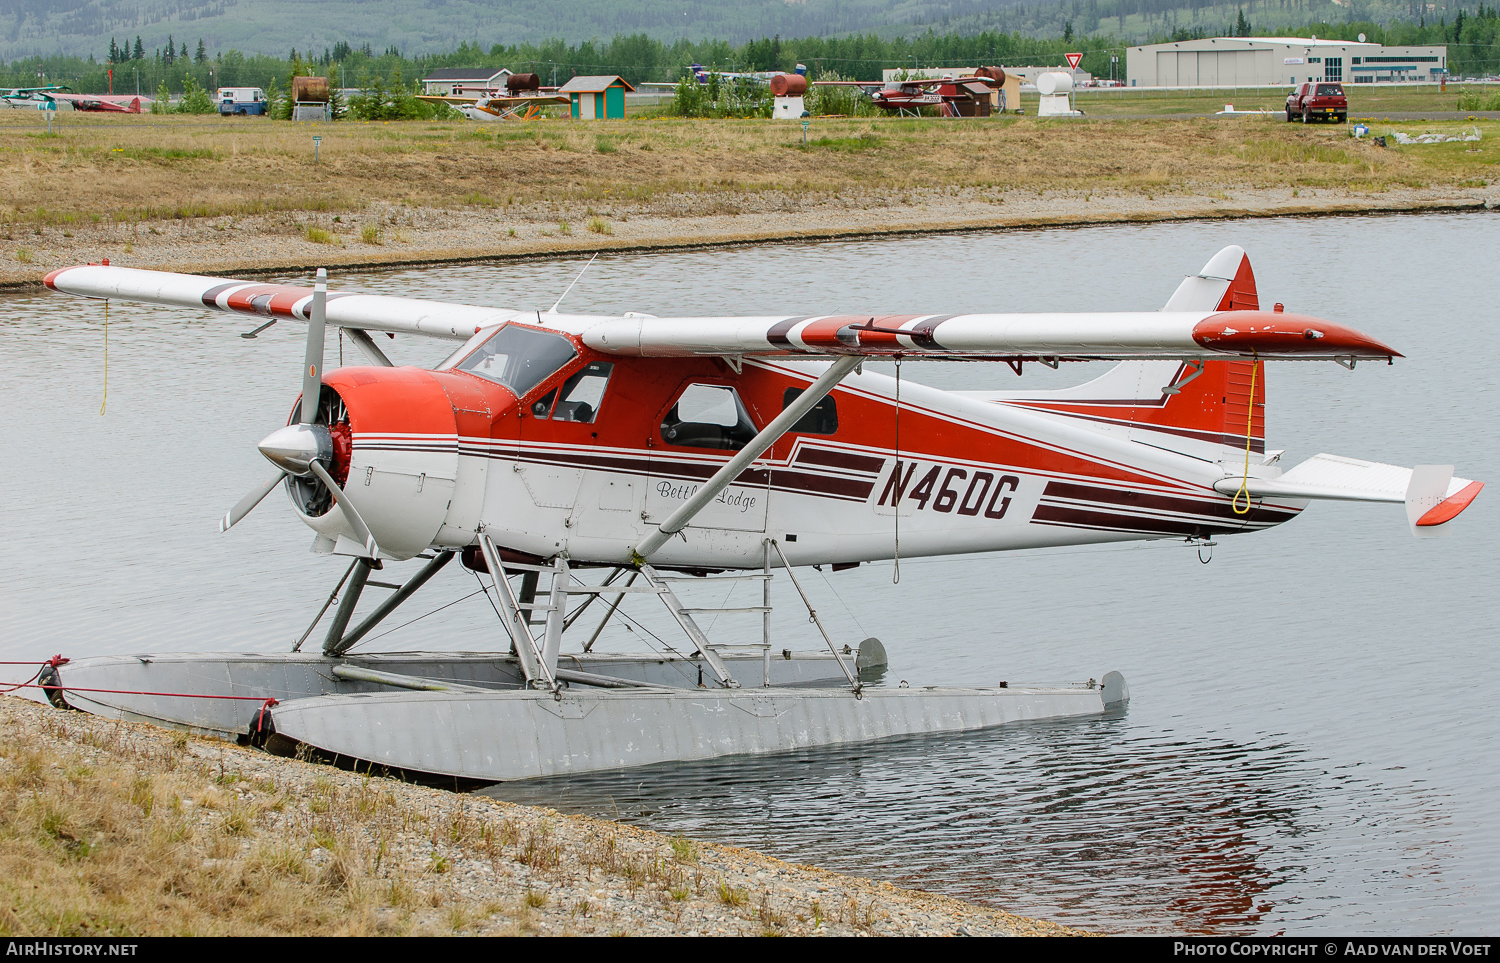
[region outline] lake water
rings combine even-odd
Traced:
[[[1297,520],[1268,533],[1222,538],[1210,565],[1172,542],[903,562],[898,586],[888,564],[803,579],[842,640],[878,635],[891,653],[888,683],[1080,680],[1119,668],[1133,689],[1128,711],[1091,721],[1023,725],[972,735],[503,786],[496,796],[622,820],[995,904],[1016,912],[1107,931],[1484,933],[1500,913],[1500,725],[1489,692],[1497,665],[1495,530],[1500,494],[1485,492],[1446,539],[1413,540],[1399,505],[1315,504]],[[229,535],[216,533],[222,512],[269,473],[254,444],[283,420],[299,388],[301,326],[281,323],[252,342],[236,337],[248,322],[190,311],[111,304],[107,403],[104,414],[101,306],[45,294],[0,299],[0,402],[6,415],[0,518],[9,550],[0,564],[0,659],[172,650],[286,650],[343,569],[305,551],[312,537],[274,495]],[[1355,325],[1407,354],[1396,366],[1270,365],[1267,442],[1292,464],[1321,450],[1402,464],[1455,462],[1464,477],[1500,481],[1494,430],[1500,321],[1494,282],[1500,215],[1466,214],[1095,227],[601,257],[568,296],[563,310],[719,314],[1156,308],[1224,243],[1249,250],[1265,302]],[[549,306],[583,263],[575,259],[339,274],[334,286],[519,307]],[[474,597],[394,631],[374,648],[482,648],[500,644],[492,612]],[[946,387],[1011,387],[1018,379],[998,364],[911,364],[904,376]],[[410,605],[412,619],[474,591],[473,576],[450,567]],[[435,363],[445,347],[404,337],[389,344],[397,362]],[[812,645],[803,614],[779,612],[779,637]],[[1081,367],[1027,374],[1022,384],[1085,380]],[[620,628],[601,644],[639,650],[640,639]]]

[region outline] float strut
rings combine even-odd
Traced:
[[[343,655],[449,562],[454,553],[450,550],[441,552],[383,602],[353,630],[332,646],[325,644],[325,654],[334,656]]]
[[[356,561],[344,595],[340,603],[326,637],[323,649],[324,656],[333,656],[338,654],[338,646],[341,640],[373,567],[371,560],[366,558],[360,558]]]

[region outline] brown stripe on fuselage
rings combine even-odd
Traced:
[[[1248,515],[1237,514],[1228,500],[1185,498],[1156,493],[1122,490],[1058,481],[1049,481],[1043,494],[1044,498],[1086,501],[1137,509],[1163,511],[1233,520],[1247,520],[1284,521],[1296,516],[1301,510],[1257,507]],[[1264,518],[1253,518],[1259,512]]]
[[[794,462],[839,468],[875,474],[881,471],[885,463],[885,459],[840,451],[813,447],[802,447],[798,451]]]
[[[1200,536],[1240,531],[1252,527],[1262,527],[1271,523],[1265,522],[1252,526],[1248,521],[1232,527],[1210,522],[1182,521],[1042,504],[1038,507],[1031,520],[1035,523],[1067,527],[1099,529],[1133,533],[1190,536]]]

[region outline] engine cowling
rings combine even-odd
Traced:
[[[266,456],[293,473],[287,480],[295,510],[320,537],[314,550],[363,555],[361,544],[326,488],[316,479],[295,470],[306,458],[319,457],[363,517],[384,558],[407,559],[433,546],[460,547],[473,540],[482,503],[484,464],[460,472],[460,420],[465,436],[488,432],[494,413],[515,406],[508,393],[494,399],[471,378],[412,367],[354,367],[337,369],[325,376],[318,425],[291,425],[266,439],[262,449],[282,439],[284,451]]]

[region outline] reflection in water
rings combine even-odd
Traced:
[[[1096,929],[1231,934],[1274,933],[1287,926],[1316,924],[1330,907],[1300,889],[1329,875],[1344,843],[1378,835],[1373,814],[1393,801],[1391,790],[1360,779],[1335,780],[1303,750],[1275,737],[1248,743],[1143,731],[1118,714],[1085,722],[1036,723],[958,737],[901,739],[874,746],[836,748],[712,763],[664,765],[622,773],[583,775],[500,785],[483,791],[498,798],[630,822],[658,831],[697,836],[839,870],[1000,906],[1010,911]],[[1437,847],[1442,821],[1427,808],[1429,839],[1405,837],[1402,847]]]

